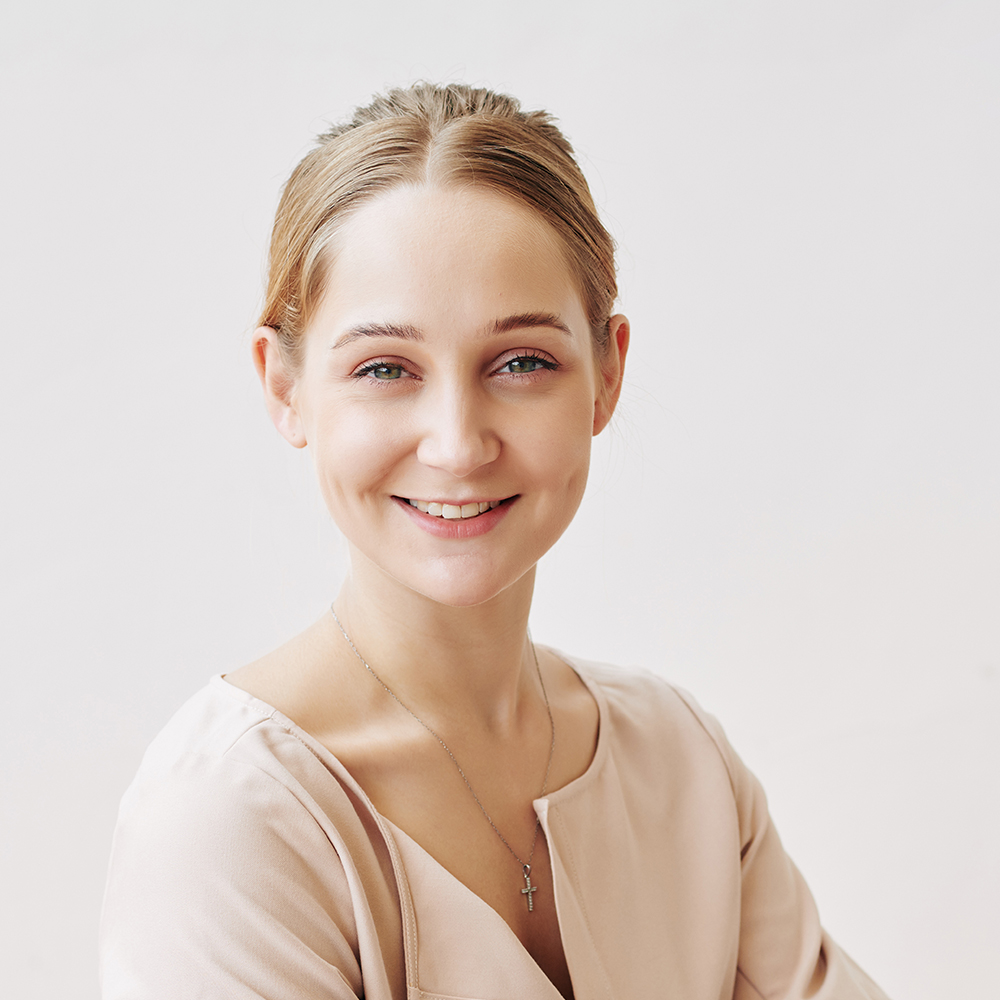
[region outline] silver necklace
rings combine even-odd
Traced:
[[[454,754],[438,733],[401,701],[393,691],[362,656],[344,627],[331,604],[331,613],[340,631],[360,662],[389,695],[425,729],[435,738],[451,759],[476,803],[496,835],[520,866],[525,885],[519,892],[526,897],[528,910],[533,912],[533,895],[537,890],[530,880],[531,866],[539,832],[540,821],[537,815],[528,861],[521,859],[498,828],[479,798]],[[555,726],[535,647],[529,632],[529,640],[544,701],[550,724],[551,739],[546,770],[539,798],[546,794],[555,745]]]

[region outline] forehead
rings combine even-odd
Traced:
[[[567,262],[560,238],[537,211],[507,196],[488,189],[465,187],[407,186],[396,188],[364,203],[346,222],[338,233],[315,322],[342,329],[363,322],[400,322],[427,328],[458,329],[485,324],[502,315],[539,312],[558,313],[571,326],[586,322],[576,282]]]

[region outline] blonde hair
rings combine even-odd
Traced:
[[[272,233],[266,294],[260,325],[275,328],[285,358],[294,372],[300,363],[300,338],[322,293],[335,235],[350,213],[381,192],[406,183],[462,184],[492,188],[536,209],[558,233],[579,286],[598,356],[603,356],[608,347],[610,311],[617,295],[613,240],[598,217],[591,193],[570,145],[546,111],[523,112],[516,98],[461,84],[438,85],[418,83],[407,89],[394,89],[355,110],[351,119],[318,136],[318,145],[298,164],[283,189]]]

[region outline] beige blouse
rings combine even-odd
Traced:
[[[276,710],[217,677],[183,707],[151,745],[122,805],[114,841],[101,933],[103,1000],[195,1000],[199,998],[434,1000],[558,1000],[559,994],[500,916],[373,808],[362,790],[330,752]],[[717,723],[686,695],[657,677],[564,657],[587,683],[599,705],[600,725],[596,756],[583,776],[533,803],[549,845],[560,931],[577,1000],[758,1000],[885,1000],[884,995],[821,930],[813,899],[774,831],[761,787],[732,750]]]

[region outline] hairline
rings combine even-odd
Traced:
[[[409,188],[415,192],[423,189],[483,191],[493,193],[514,205],[528,210],[552,237],[572,278],[589,324],[596,357],[601,356],[595,330],[590,321],[584,276],[580,265],[571,251],[568,241],[546,217],[546,213],[528,199],[517,195],[508,188],[482,180],[478,180],[449,171],[445,176],[427,169],[431,157],[427,157],[422,176],[397,180],[364,192],[359,192],[349,205],[338,212],[327,233],[315,240],[314,249],[309,255],[311,265],[306,276],[302,315],[300,321],[302,334],[309,327],[321,306],[337,256],[337,239],[358,213],[366,206],[397,191]]]

